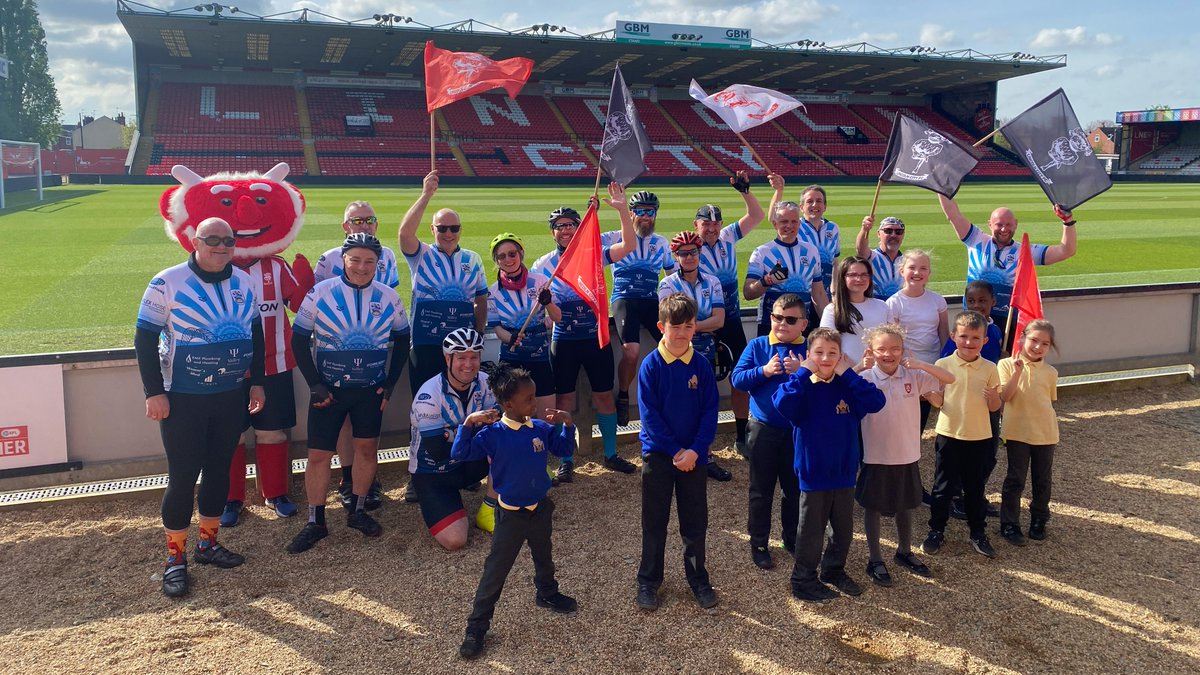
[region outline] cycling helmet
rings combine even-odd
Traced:
[[[722,221],[722,212],[719,206],[707,204],[698,209],[695,218],[696,220],[715,221]]]
[[[553,227],[556,221],[562,218],[570,218],[578,225],[581,221],[581,217],[577,211],[571,207],[563,206],[552,211],[548,217],[548,222],[551,227]]]
[[[469,352],[482,352],[484,345],[483,338],[480,333],[471,328],[463,327],[450,332],[444,339],[442,343],[442,352],[446,355]]]
[[[378,258],[382,253],[382,246],[379,240],[374,236],[369,233],[352,233],[346,238],[341,248],[343,254],[354,248],[365,248],[373,251]]]
[[[659,206],[659,198],[653,193],[645,190],[634,193],[628,200],[628,206],[632,208],[637,205],[644,205],[651,206],[657,209]]]
[[[701,237],[693,231],[684,231],[675,235],[670,241],[670,249],[672,253],[676,252],[681,248],[687,246],[696,246],[698,249],[703,243]]]
[[[897,227],[901,229],[905,228],[904,222],[898,217],[891,216],[883,219],[879,225],[879,229],[886,227]]]
[[[510,232],[502,232],[494,237],[491,242],[490,249],[494,257],[496,247],[505,241],[512,241],[522,252],[524,251],[523,242],[517,235]]]

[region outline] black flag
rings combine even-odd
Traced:
[[[646,170],[644,159],[646,154],[652,150],[652,145],[637,113],[632,96],[626,85],[618,65],[615,70],[600,154],[600,166],[612,182],[628,185]]]
[[[978,162],[968,147],[956,139],[938,132],[920,121],[897,113],[893,126],[879,181],[915,185],[952,198],[959,189],[962,179],[974,169]]]
[[[1052,202],[1071,210],[1110,188],[1112,184],[1102,164],[1095,156],[1087,137],[1062,89],[1059,89],[1002,127],[1000,131],[1034,174],[1042,188]]]

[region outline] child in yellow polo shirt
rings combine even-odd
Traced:
[[[1014,545],[1022,546],[1027,542],[1020,528],[1020,502],[1028,470],[1032,481],[1031,518],[1028,537],[1039,541],[1046,537],[1045,527],[1050,515],[1048,506],[1051,494],[1051,474],[1054,450],[1059,439],[1059,430],[1053,403],[1056,399],[1057,373],[1055,368],[1045,363],[1044,358],[1050,349],[1056,347],[1054,327],[1050,322],[1038,319],[1030,322],[1021,333],[1022,342],[1018,354],[1000,361],[998,368],[1001,387],[1001,397],[1007,406],[1001,433],[1005,440],[1008,456],[1008,471],[1002,487],[1001,536]]]
[[[954,353],[937,361],[935,365],[951,373],[956,380],[944,388],[942,405],[936,428],[934,477],[929,532],[922,546],[923,553],[936,554],[944,542],[944,530],[949,517],[951,498],[961,485],[966,508],[972,548],[979,554],[992,558],[996,556],[985,532],[984,491],[992,440],[990,413],[1002,408],[997,366],[981,357],[980,352],[986,341],[987,319],[979,312],[967,311],[957,317],[952,334],[956,349]]]

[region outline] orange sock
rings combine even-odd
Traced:
[[[188,529],[174,530],[164,528],[167,542],[168,561],[167,565],[186,564],[186,549]]]
[[[217,536],[219,528],[219,517],[211,517],[199,516],[199,538],[197,547],[201,549],[209,548],[217,543]]]

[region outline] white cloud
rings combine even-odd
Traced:
[[[1119,66],[1111,64],[1106,64],[1095,69],[1094,73],[1098,77],[1104,78],[1119,74],[1123,71]]]
[[[1085,47],[1092,46],[1107,47],[1121,41],[1120,37],[1105,33],[1090,35],[1087,28],[1083,26],[1076,26],[1072,28],[1061,29],[1057,28],[1046,28],[1040,30],[1030,43],[1030,49],[1063,49],[1067,47]]]
[[[918,44],[924,46],[930,46],[943,49],[957,45],[956,33],[952,30],[947,29],[938,24],[924,24],[921,28]]]
[[[119,111],[131,115],[136,113],[133,107],[134,98],[132,69],[128,67],[105,65],[86,59],[63,58],[54,60],[50,66],[66,121],[70,121],[79,113],[115,116]]]
[[[869,43],[878,47],[888,48],[897,46],[899,41],[899,33],[895,32],[877,33],[873,33],[865,31],[853,36],[844,37],[826,41],[828,45],[839,45],[863,42]]]

